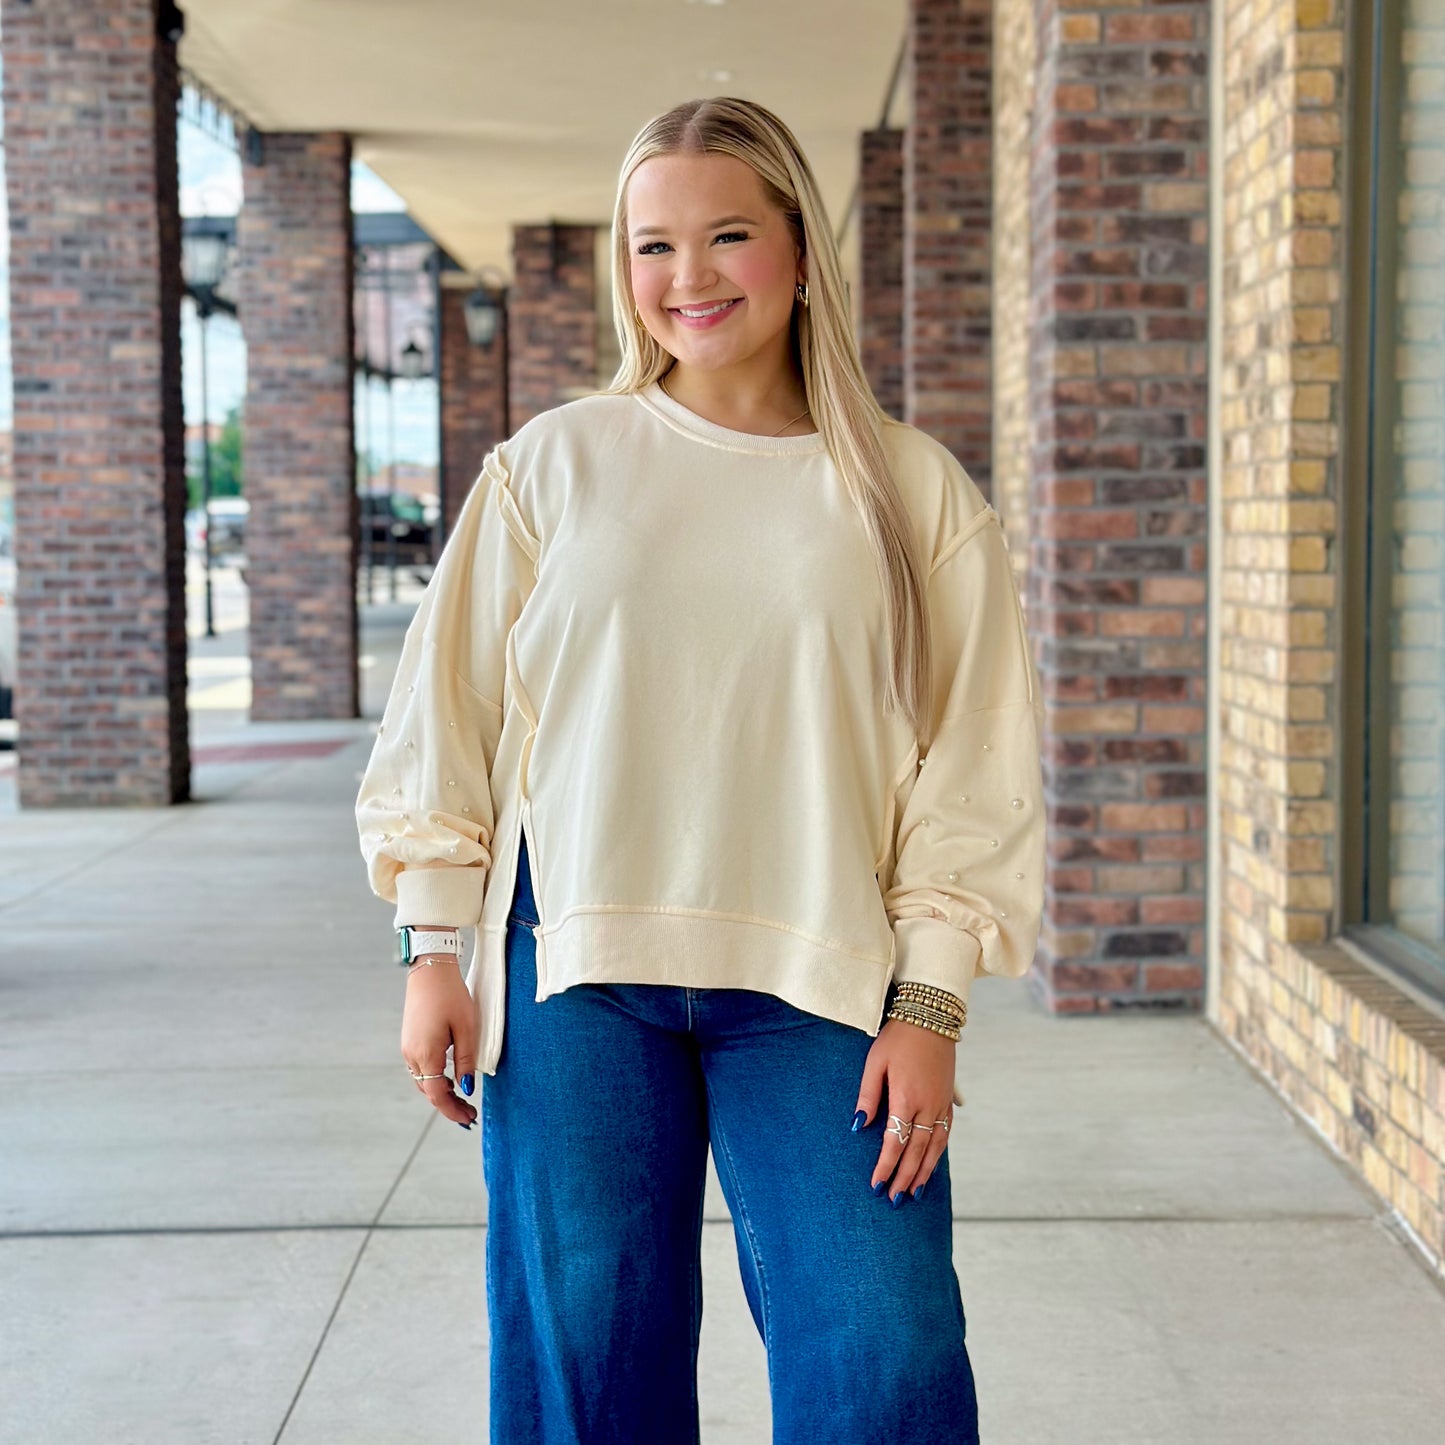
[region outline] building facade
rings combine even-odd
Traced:
[[[857,142],[855,317],[865,366],[886,410],[928,430],[954,451],[1004,520],[1045,695],[1045,780],[1050,826],[1045,915],[1030,987],[1038,1007],[1062,1015],[1200,1012],[1369,1185],[1438,1271],[1445,1255],[1445,0],[1196,0],[1130,8],[1046,0],[907,0],[895,89]],[[21,805],[172,803],[186,797],[176,205],[173,142],[177,37],[154,0],[112,0],[106,24],[130,44],[104,53],[104,84],[130,97],[105,132],[140,180],[123,180],[74,91],[75,38],[96,14],[83,0],[3,1],[14,353]],[[352,716],[356,711],[349,136],[340,130],[257,135],[247,151],[242,314],[251,347],[256,558],[258,718]],[[509,277],[492,352],[471,350],[463,302],[470,278],[450,277],[438,303],[444,515],[450,518],[491,439],[610,376],[605,216],[513,217]],[[112,593],[66,585],[72,558],[92,555],[116,574]],[[51,176],[74,176],[73,214],[56,215]],[[117,349],[94,320],[112,316],[133,338]],[[74,499],[109,518],[100,538]],[[90,638],[114,666],[85,667]],[[56,364],[62,340],[87,365]]]

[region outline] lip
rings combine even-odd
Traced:
[[[709,329],[722,323],[737,311],[744,302],[745,298],[736,297],[732,298],[719,298],[713,301],[696,303],[696,307],[716,305],[724,299],[733,302],[723,310],[705,317],[690,317],[683,314],[680,308],[672,307],[666,308],[676,321],[687,328],[696,330]]]

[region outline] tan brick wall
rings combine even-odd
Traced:
[[[1030,153],[1037,46],[1033,0],[996,0],[994,16],[993,106],[995,155],[1011,159],[993,170],[993,505],[1002,518],[1020,587],[1026,564],[1029,535],[1029,338],[1031,262],[1028,186],[1018,184],[1019,169]]]
[[[1222,449],[1216,471],[1223,536],[1216,624],[1220,630],[1220,672],[1213,702],[1219,724],[1219,1026],[1409,1225],[1438,1264],[1442,1248],[1441,1180],[1445,1149],[1445,1025],[1331,941],[1339,915],[1336,878],[1341,796],[1340,727],[1360,724],[1341,715],[1338,599],[1345,321],[1345,30],[1340,0],[1294,0],[1294,4],[1231,1],[1225,14],[1223,146],[1216,183],[1222,187],[1223,309],[1219,409]]]

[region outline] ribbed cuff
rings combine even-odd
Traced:
[[[944,989],[966,1003],[982,950],[977,938],[936,917],[898,918],[893,926],[896,941],[894,979],[900,981],[916,981]]]
[[[397,905],[393,927],[399,929],[404,926],[430,925],[459,928],[475,927],[480,917],[487,871],[479,866],[436,865],[403,868],[395,877]]]

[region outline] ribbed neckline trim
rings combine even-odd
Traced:
[[[651,410],[676,430],[688,434],[705,443],[735,451],[779,455],[806,455],[825,450],[825,444],[820,433],[783,437],[768,437],[728,428],[707,420],[678,402],[662,389],[659,382],[655,381],[633,395],[638,402]]]

